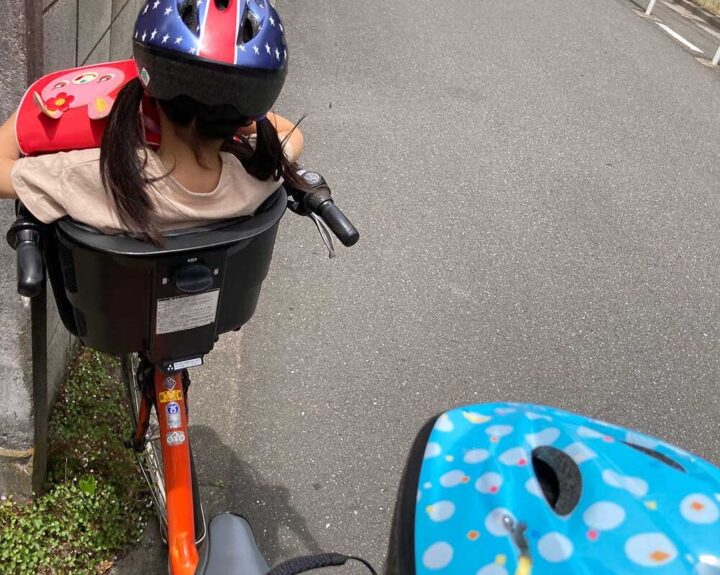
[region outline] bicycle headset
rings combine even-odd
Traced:
[[[187,96],[208,106],[232,106],[239,115],[249,118],[263,118],[271,108],[282,90],[287,73],[288,51],[281,19],[269,0],[149,0],[137,18],[134,36],[134,54],[140,78],[150,96],[166,101],[179,96]]]
[[[720,575],[720,470],[694,455],[647,435],[552,408],[531,405],[493,403],[448,411],[436,420],[422,452],[416,452],[424,459],[416,485],[414,564],[418,574],[535,575],[596,575],[652,572],[657,575]]]

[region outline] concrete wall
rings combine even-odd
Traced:
[[[131,33],[137,11],[145,4],[144,0],[3,0],[4,13],[0,23],[0,53],[4,54],[0,66],[0,121],[4,122],[17,106],[27,84],[43,73],[80,65],[131,57]],[[3,400],[0,404],[0,494],[12,493],[28,497],[42,481],[43,462],[38,460],[44,452],[41,445],[36,445],[35,437],[39,436],[35,414],[44,419],[45,409],[34,405],[32,379],[32,356],[30,342],[30,312],[17,295],[15,289],[15,257],[4,241],[0,241],[0,325],[3,335],[0,339],[0,393]],[[53,401],[58,382],[62,380],[74,342],[61,324],[51,295],[49,295],[48,314],[48,403]],[[13,219],[11,202],[2,202],[0,209],[3,233]],[[41,428],[46,422],[38,421]]]
[[[138,0],[44,0],[44,70],[48,72],[72,66],[94,63],[131,57],[131,30],[138,11],[146,2]]]

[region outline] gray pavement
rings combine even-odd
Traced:
[[[329,262],[311,223],[288,216],[283,224],[272,269],[255,318],[243,333],[223,338],[203,369],[195,370],[192,393],[195,449],[208,511],[240,511],[254,522],[261,546],[272,562],[317,549],[353,551],[382,565],[396,488],[414,432],[434,413],[457,404],[493,400],[523,400],[557,405],[661,436],[720,464],[718,380],[720,376],[720,193],[720,73],[703,67],[653,23],[637,17],[627,1],[571,2],[557,0],[473,2],[315,0],[311,2],[280,2],[292,47],[292,72],[278,109],[294,119],[305,113],[306,164],[326,174],[339,202],[364,234],[360,244]],[[120,564],[119,573],[162,572],[160,547],[151,544]]]

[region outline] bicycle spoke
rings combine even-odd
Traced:
[[[166,496],[161,453],[159,423],[153,408],[150,414],[150,420],[148,428],[145,434],[145,446],[143,451],[136,454],[136,459],[149,489],[154,508],[160,524],[160,529],[163,540],[167,541],[167,529]],[[140,364],[140,360],[136,353],[123,359],[123,373],[129,398],[133,423],[137,425],[143,392],[138,383],[136,375]]]

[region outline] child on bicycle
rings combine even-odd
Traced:
[[[252,214],[286,179],[301,189],[305,188],[293,167],[303,149],[303,137],[290,122],[269,112],[283,86],[287,71],[287,49],[281,20],[271,4],[237,0],[210,0],[204,3],[184,0],[148,4],[137,18],[133,51],[140,77],[129,82],[117,95],[100,148],[21,158],[15,131],[15,113],[0,129],[0,198],[19,198],[36,218],[47,224],[66,215],[109,234],[126,231],[159,244],[163,231]],[[159,113],[161,142],[156,150],[145,143],[141,111],[144,96],[150,96]]]

